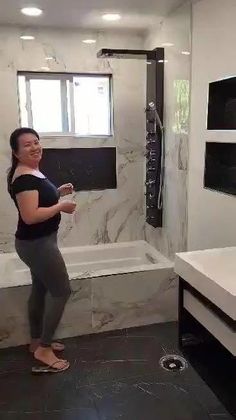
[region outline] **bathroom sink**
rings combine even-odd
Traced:
[[[229,248],[223,248],[181,253],[176,254],[175,267],[175,272],[203,295],[216,305],[233,320],[236,320],[236,247],[231,247]]]

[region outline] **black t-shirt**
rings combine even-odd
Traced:
[[[11,196],[14,201],[19,213],[19,217],[17,229],[15,236],[19,239],[26,240],[30,240],[39,238],[45,236],[49,235],[54,232],[58,230],[59,225],[61,218],[60,213],[45,221],[40,223],[34,224],[29,225],[24,222],[21,217],[16,199],[16,194],[24,191],[28,191],[37,190],[39,194],[39,207],[49,207],[54,205],[58,203],[59,197],[59,193],[56,187],[46,178],[40,178],[34,175],[29,174],[25,174],[20,176],[15,179],[11,186]]]

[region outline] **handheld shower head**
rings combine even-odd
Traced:
[[[162,132],[164,129],[164,128],[159,115],[155,104],[153,101],[152,101],[148,103],[149,111],[153,111],[155,114],[156,119],[159,126]]]
[[[151,110],[156,110],[156,107],[154,102],[153,101],[148,104],[148,105]]]

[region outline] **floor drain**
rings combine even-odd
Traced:
[[[166,355],[160,359],[160,366],[164,369],[168,371],[176,372],[180,372],[187,368],[188,366],[187,361],[182,357],[178,355]]]

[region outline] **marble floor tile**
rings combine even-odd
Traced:
[[[116,420],[120,419],[131,420],[234,420],[209,387],[193,368],[189,361],[187,369],[183,373],[165,371],[160,367],[159,360],[165,353],[165,348],[171,343],[173,351],[177,350],[177,323],[171,323],[161,324],[100,334],[71,338],[64,340],[66,348],[63,356],[71,361],[71,368],[62,374],[41,376],[32,376],[30,370],[34,363],[25,346],[21,347],[0,350],[0,420],[40,420],[44,419],[57,420]],[[235,408],[234,387],[228,397],[231,402],[230,408],[233,413]]]

